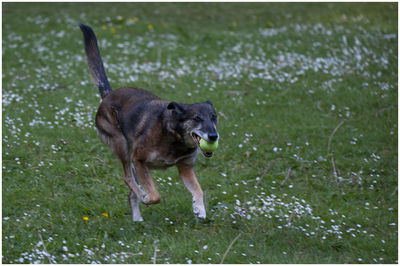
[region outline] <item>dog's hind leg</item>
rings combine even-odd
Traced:
[[[130,164],[131,177],[132,177],[131,179],[135,187],[136,186],[139,190],[139,194],[137,194],[138,198],[140,201],[145,203],[146,202],[149,200],[149,197],[146,191],[143,189],[138,180],[138,175],[135,170],[133,163]]]
[[[119,138],[115,137],[106,139],[103,137],[106,144],[110,145],[111,148],[113,148],[114,152],[119,158],[123,166],[124,174],[124,181],[129,188],[130,191],[129,196],[129,202],[132,212],[133,221],[144,221],[140,213],[139,207],[138,205],[140,201],[139,197],[143,197],[146,193],[141,190],[139,186],[135,180],[134,173],[130,163],[128,162],[126,153],[127,153],[124,147],[125,143],[123,138]]]
[[[134,222],[139,222],[143,221],[143,219],[140,212],[139,205],[140,201],[136,193],[131,190],[130,189],[129,198],[129,202],[132,213],[132,218]]]
[[[187,189],[191,192],[193,199],[193,211],[196,216],[201,219],[205,219],[206,217],[206,212],[203,199],[203,192],[198,182],[192,166],[190,165],[181,164],[177,165],[180,177],[182,180]]]
[[[142,193],[141,189],[136,184],[136,182],[134,182],[134,178],[132,174],[130,164],[126,162],[121,160],[123,164],[124,171],[125,177],[124,175],[124,180],[127,186],[129,187],[130,191],[128,199],[129,199],[129,203],[131,208],[133,221],[136,222],[143,221],[143,219],[140,212],[139,205],[140,200],[138,195],[141,195]]]
[[[96,126],[98,134],[101,140],[113,150],[120,160],[123,166],[124,174],[124,181],[130,190],[129,198],[129,202],[132,212],[133,221],[143,221],[138,205],[142,198],[146,198],[146,194],[139,186],[135,179],[135,172],[129,158],[130,151],[129,150],[127,140],[120,128],[119,121],[119,117],[118,108],[104,106],[99,108],[99,110],[96,116]]]
[[[129,195],[129,201],[132,213],[132,217],[134,222],[138,222],[143,221],[140,211],[139,206],[140,201],[145,204],[154,204],[160,202],[160,196],[154,185],[154,184],[148,169],[139,164],[138,167],[139,171],[137,171],[132,162],[129,168],[130,175],[125,174],[125,181],[131,189]],[[142,187],[140,184],[143,184],[143,189]]]
[[[119,158],[123,166],[124,174],[124,181],[130,190],[129,197],[129,202],[132,212],[133,221],[144,221],[140,213],[139,206],[140,198],[146,197],[147,194],[143,191],[137,183],[135,179],[135,172],[132,165],[128,160],[129,156],[127,154],[126,143],[124,138],[120,137],[115,137],[110,140],[111,146],[116,154]]]
[[[133,161],[134,179],[138,180],[134,183],[138,184],[139,183],[143,188],[140,200],[145,204],[148,205],[152,204],[156,204],[160,202],[161,198],[154,184],[152,177],[150,173],[150,169],[143,163],[139,161]]]

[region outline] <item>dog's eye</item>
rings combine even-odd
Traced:
[[[211,114],[211,120],[213,121],[217,121],[217,117],[214,113],[212,116]]]
[[[197,122],[202,122],[203,120],[204,119],[200,116],[198,115],[194,117],[194,120]]]

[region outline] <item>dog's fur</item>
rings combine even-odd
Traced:
[[[206,215],[203,199],[203,193],[194,173],[194,168],[199,148],[204,156],[211,157],[212,153],[202,151],[198,145],[201,138],[211,142],[217,141],[219,137],[216,127],[217,123],[217,115],[211,102],[207,101],[202,103],[186,104],[165,101],[145,90],[137,88],[127,87],[112,90],[107,78],[94,33],[90,27],[80,24],[83,34],[85,47],[89,68],[95,84],[98,86],[102,100],[97,112],[95,122],[98,134],[101,140],[111,148],[121,161],[125,175],[124,180],[130,189],[129,201],[134,221],[143,221],[139,208],[139,203],[154,204],[160,202],[160,196],[155,186],[150,173],[150,168],[164,168],[176,165],[178,169],[180,177],[193,197],[193,210],[197,217],[204,219]]]

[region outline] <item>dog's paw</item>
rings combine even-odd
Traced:
[[[206,217],[206,212],[204,206],[196,203],[197,202],[193,202],[193,211],[196,216],[200,219],[205,219]]]
[[[144,221],[142,217],[143,216],[139,216],[137,217],[133,216],[132,219],[133,217],[133,222],[143,222]]]
[[[142,218],[140,210],[137,201],[136,204],[130,206],[132,207],[131,211],[132,209],[132,218],[133,222],[142,222],[143,220],[143,218]]]
[[[142,192],[141,197],[141,202],[145,204],[148,204],[150,202],[150,198],[148,194],[144,192]]]

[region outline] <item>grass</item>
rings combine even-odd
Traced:
[[[398,173],[397,110],[398,54],[397,3],[165,3],[3,3],[2,177],[2,263],[221,263],[308,263],[398,263]],[[122,179],[122,168],[111,152],[96,136],[93,121],[100,98],[90,76],[84,54],[79,22],[91,25],[97,34],[112,88],[129,85],[148,89],[165,99],[191,103],[211,99],[219,112],[220,147],[212,160],[199,156],[196,171],[206,196],[207,220],[198,222],[192,213],[190,193],[185,189],[174,168],[152,172],[163,200],[160,204],[141,208],[145,223],[132,223],[127,199],[128,190]]]

